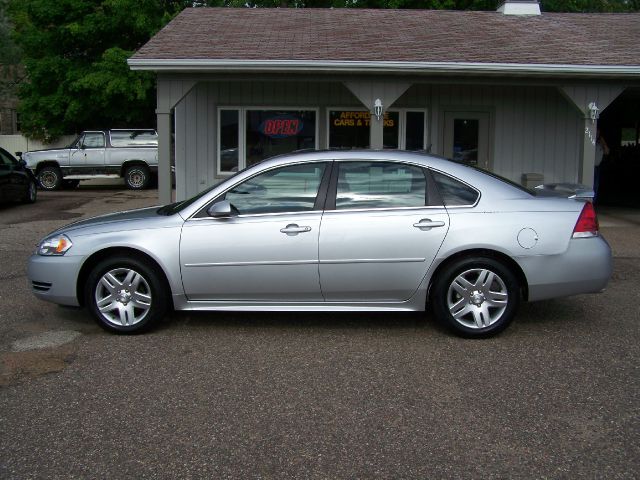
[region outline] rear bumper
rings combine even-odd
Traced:
[[[32,291],[36,297],[43,300],[56,303],[63,305],[76,306],[80,305],[77,297],[76,286],[79,271],[82,264],[83,257],[79,256],[47,256],[33,255],[29,258],[27,274]]]
[[[527,278],[529,289],[529,301],[534,301],[580,294],[601,292],[607,285],[612,273],[612,260],[611,249],[604,238],[598,237],[572,239],[566,252],[560,255],[535,257],[525,257],[517,259]]]

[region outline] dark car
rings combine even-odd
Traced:
[[[25,203],[32,203],[36,201],[37,193],[37,181],[31,171],[25,167],[25,162],[16,160],[13,156],[4,149],[0,148],[0,202],[18,201]]]

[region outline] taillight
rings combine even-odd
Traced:
[[[586,202],[581,212],[573,231],[573,238],[593,237],[599,235],[599,226],[595,210],[591,202]]]

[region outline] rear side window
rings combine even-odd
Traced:
[[[134,147],[139,146],[156,147],[158,144],[158,137],[156,132],[152,130],[116,130],[110,132],[110,139],[112,147]]]
[[[336,210],[352,209],[420,207],[425,205],[426,195],[426,178],[422,169],[411,165],[394,163],[372,162],[362,161],[364,162],[340,162],[338,176],[336,196]]]
[[[443,174],[433,171],[432,174],[444,203],[447,206],[470,206],[475,204],[480,194],[474,189],[458,180]]]

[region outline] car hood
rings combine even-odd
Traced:
[[[57,148],[47,149],[27,151],[22,154],[23,158],[31,156],[38,157],[45,155],[49,155],[53,153],[65,153],[69,152],[69,147],[61,147]]]
[[[99,229],[102,231],[108,230],[113,231],[131,229],[133,222],[148,221],[152,222],[153,220],[167,218],[157,214],[158,206],[125,211],[103,215],[75,222],[55,230],[52,234],[63,232],[66,233],[72,232],[79,233],[79,231],[92,229],[96,227],[107,227]]]

